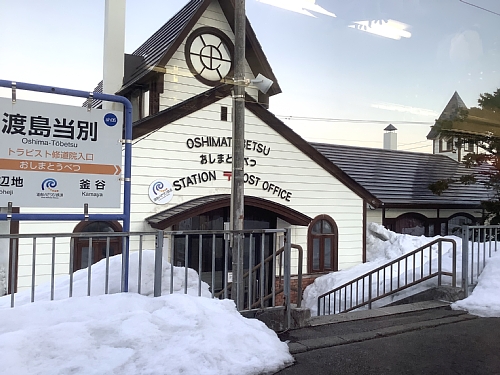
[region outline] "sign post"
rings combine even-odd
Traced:
[[[12,88],[12,99],[0,98],[0,194],[0,206],[21,205],[25,207],[62,207],[73,208],[86,206],[100,208],[120,207],[121,183],[123,179],[123,212],[118,214],[71,214],[49,213],[44,214],[14,213],[0,214],[0,220],[27,221],[49,221],[118,220],[123,221],[123,232],[130,232],[132,127],[132,106],[129,100],[121,96],[97,93],[25,83],[0,80],[0,87]],[[125,107],[123,112],[96,109],[16,100],[16,90],[25,90],[122,103]],[[123,276],[122,291],[128,292],[129,244],[127,239],[123,253]],[[122,156],[124,161],[123,178],[121,174]]]

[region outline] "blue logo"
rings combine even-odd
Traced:
[[[115,126],[118,122],[117,116],[112,113],[109,113],[104,116],[104,121],[106,125],[111,127]]]
[[[160,181],[157,181],[153,186],[152,188],[155,195],[158,195],[168,190],[168,188],[164,188],[164,184]]]
[[[58,190],[55,190],[56,186],[57,186],[57,182],[55,179],[51,178],[47,178],[42,182],[41,187],[42,190],[48,190],[52,192],[58,192]]]

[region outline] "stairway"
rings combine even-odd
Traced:
[[[476,318],[463,311],[452,311],[447,302],[433,301],[425,301],[402,305],[324,316],[310,318],[306,327],[288,331],[278,334],[281,341],[287,341],[291,353],[295,354],[317,349],[342,345],[394,335],[406,332],[434,327],[445,324],[450,324]]]

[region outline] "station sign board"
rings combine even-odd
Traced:
[[[123,117],[122,112],[47,103],[0,98],[0,207],[5,207],[10,202],[17,207],[39,207],[78,208],[88,204],[89,208],[120,208],[121,198],[122,143]]]

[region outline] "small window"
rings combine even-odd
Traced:
[[[221,106],[221,121],[228,121],[228,107],[225,106]]]
[[[440,152],[451,152],[453,149],[454,141],[453,143],[453,138],[443,138],[442,140],[441,138],[440,148]]]
[[[428,219],[424,215],[417,213],[407,213],[397,217],[395,224],[395,233],[407,234],[415,236],[425,236],[429,234],[429,230]]]
[[[464,144],[464,151],[469,152],[474,152],[474,145],[475,147],[474,141],[469,139]]]
[[[142,118],[147,117],[150,115],[150,99],[149,90],[147,90],[143,92],[142,101],[142,111],[141,116]]]
[[[447,235],[455,235],[460,237],[462,234],[462,227],[466,225],[474,225],[476,221],[473,216],[466,213],[460,213],[453,215],[449,218],[447,224],[448,228]]]
[[[335,221],[327,215],[320,215],[312,221],[309,227],[308,240],[308,272],[311,273],[337,271],[338,269],[338,230]]]

